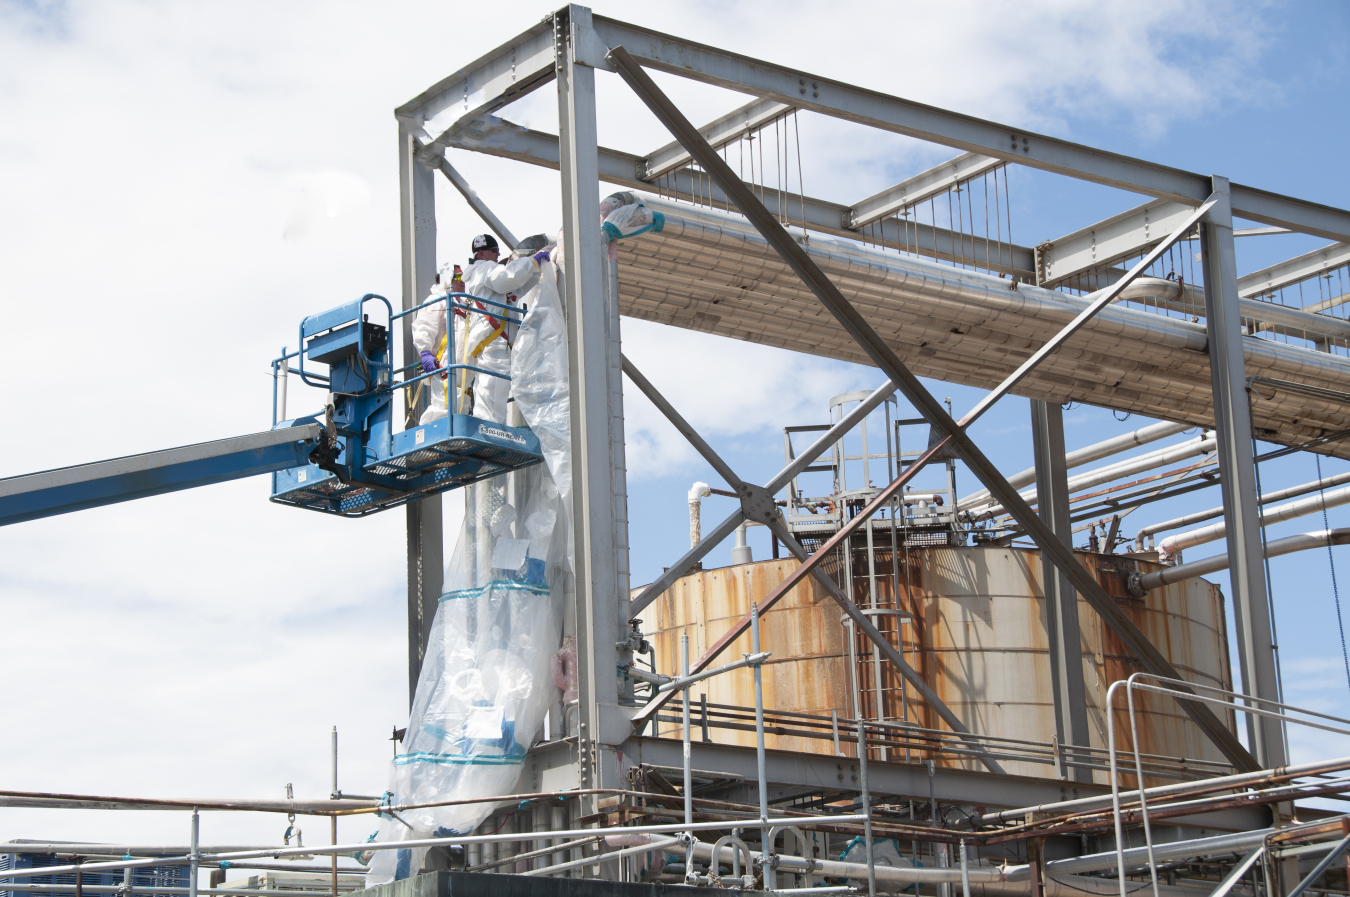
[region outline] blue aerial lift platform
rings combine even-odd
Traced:
[[[451,293],[396,314],[387,299],[373,294],[302,320],[299,348],[274,360],[273,429],[261,433],[15,477],[0,480],[0,526],[271,472],[273,502],[350,517],[363,516],[543,461],[537,437],[526,427],[512,427],[457,413],[394,433],[393,406],[405,404],[400,392],[421,384],[441,389],[459,369],[509,379],[500,373],[469,364],[450,364],[424,374],[419,363],[394,370],[390,334],[395,321],[436,303],[445,303],[447,320],[481,314],[506,327],[519,322],[520,309],[462,293]],[[325,390],[322,411],[284,421],[288,378],[293,373],[305,384]],[[386,323],[371,322],[366,309],[370,303],[383,303]],[[445,359],[454,359],[454,325],[447,327]],[[314,364],[328,366],[328,374],[316,373]]]

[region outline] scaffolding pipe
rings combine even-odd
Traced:
[[[1263,527],[1315,513],[1321,510],[1350,503],[1350,486],[1274,507],[1261,513],[1261,522]],[[1186,548],[1226,538],[1226,521],[1221,521],[1204,527],[1167,537],[1158,543],[1159,561],[1166,563]]]
[[[1229,555],[1223,554],[1193,562],[1170,567],[1144,574],[1130,574],[1128,587],[1133,595],[1142,596],[1152,589],[1227,569],[1229,565]],[[1267,558],[1334,545],[1350,544],[1350,527],[1304,533],[1268,542],[1265,554]]]

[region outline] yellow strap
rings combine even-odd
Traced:
[[[503,320],[494,331],[477,345],[472,352],[471,356],[476,359],[486,348],[489,344],[499,337],[503,335],[505,326],[505,320]]]

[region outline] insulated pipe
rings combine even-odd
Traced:
[[[1342,488],[1275,507],[1261,512],[1261,524],[1265,526],[1318,512],[1323,509],[1343,505],[1350,501],[1350,486]],[[1221,521],[1204,527],[1167,537],[1158,543],[1159,561],[1168,562],[1179,552],[1189,547],[1225,538],[1226,532],[1226,521]]]
[[[1136,549],[1142,551],[1145,537],[1164,531],[1191,525],[1221,516],[1225,513],[1223,506],[1187,515],[1157,524],[1152,524],[1138,529],[1136,539]],[[1307,493],[1350,482],[1350,471],[1317,481],[1264,494],[1259,499],[1261,505],[1303,495]]]
[[[1071,469],[1190,429],[1192,425],[1169,422],[1161,422],[1065,454],[1065,469]],[[1008,482],[1017,489],[1034,483],[1036,472],[1033,466],[1009,477]],[[989,490],[982,490],[957,500],[957,508],[963,509],[989,499]]]
[[[1225,554],[1144,574],[1132,574],[1129,578],[1129,591],[1140,596],[1155,588],[1226,569],[1229,565],[1229,555]],[[1299,534],[1269,542],[1266,546],[1266,556],[1271,557],[1333,545],[1350,544],[1350,527]]]
[[[1205,435],[1188,441],[1085,473],[1068,479],[1067,488],[1070,493],[1093,487],[1142,472],[1214,451],[1217,443],[1213,436]],[[1001,505],[994,504],[985,509],[973,512],[975,519],[988,519],[1005,512]],[[1034,489],[1020,493],[1025,500],[1034,500]]]
[[[1271,302],[1240,297],[1238,306],[1240,318],[1260,324],[1275,325],[1325,340],[1329,337],[1341,340],[1350,340],[1350,322],[1333,317],[1281,306]],[[1141,302],[1151,299],[1169,308],[1191,314],[1203,315],[1205,304],[1203,290],[1192,284],[1183,284],[1158,278],[1141,278],[1123,290],[1117,301],[1127,300]]]
[[[701,535],[701,499],[712,494],[708,484],[701,482],[696,482],[691,487],[688,494],[689,509],[690,535],[690,548],[696,548],[702,540]]]
[[[985,388],[998,382],[1007,373],[1006,351],[1044,340],[1047,330],[1068,322],[1086,303],[1085,299],[910,257],[887,255],[813,233],[807,251],[863,313],[884,321],[900,345],[917,352],[918,373]],[[841,333],[822,331],[805,340],[795,317],[783,314],[784,304],[809,303],[809,292],[789,277],[787,266],[769,254],[764,240],[739,216],[643,197],[645,203],[666,213],[666,227],[657,238],[625,242],[621,249],[628,261],[624,308],[631,315],[681,326],[687,312],[712,312],[715,299],[735,296],[737,313],[724,312],[714,331],[733,337],[737,326],[750,326],[762,338],[795,349],[868,363],[866,356]],[[1201,424],[1213,415],[1204,326],[1123,306],[1108,307],[1019,391],[1051,402],[1068,398]],[[1271,371],[1285,371],[1290,379],[1343,389],[1350,380],[1350,362],[1329,354],[1248,337],[1242,346],[1250,373],[1272,376]],[[1344,410],[1327,401],[1303,399],[1258,407],[1258,423],[1277,432],[1277,441],[1289,444],[1317,435],[1344,418]],[[694,275],[686,261],[703,260],[715,254],[717,268]],[[673,292],[688,298],[678,311],[668,304]],[[1325,316],[1308,315],[1310,329]]]

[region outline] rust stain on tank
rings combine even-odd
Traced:
[[[875,601],[868,581],[865,552],[855,553],[853,599],[860,607],[902,612],[874,614],[876,624],[945,703],[976,733],[1048,743],[1056,730],[1039,552],[1027,548],[911,548],[892,560],[884,548],[877,551]],[[762,618],[762,648],[774,653],[764,668],[765,709],[852,717],[847,637],[838,606],[808,578]],[[1207,581],[1192,580],[1155,590],[1144,599],[1131,598],[1124,586],[1129,572],[1157,569],[1157,565],[1129,558],[1081,552],[1077,555],[1119,605],[1188,680],[1225,687],[1231,682],[1222,594]],[[748,611],[752,600],[763,600],[797,565],[796,560],[777,560],[697,572],[680,579],[647,610],[645,630],[656,645],[658,672],[677,673],[680,631],[689,631],[692,660]],[[1091,747],[1106,748],[1105,695],[1110,684],[1141,669],[1123,645],[1079,595],[1078,600]],[[855,647],[863,713],[870,718],[908,721],[923,728],[947,728],[887,661],[874,666],[870,644],[859,634]],[[1174,758],[1217,760],[1223,759],[1171,698],[1136,693],[1143,751]],[[753,708],[753,674],[740,670],[701,683],[694,693],[705,692],[710,703]],[[831,741],[771,731],[765,741],[770,748],[828,755],[834,752]],[[712,739],[721,743],[754,745],[753,716],[747,713],[748,730],[711,729]],[[1010,773],[1053,778],[1053,766],[1020,761],[1003,763]],[[1122,697],[1115,715],[1118,748],[1130,748],[1129,721]],[[981,770],[977,760],[938,756],[939,765]],[[748,633],[723,653],[727,661],[751,650]],[[891,760],[927,761],[927,752],[913,750]],[[677,736],[677,728],[665,723],[661,735]]]

